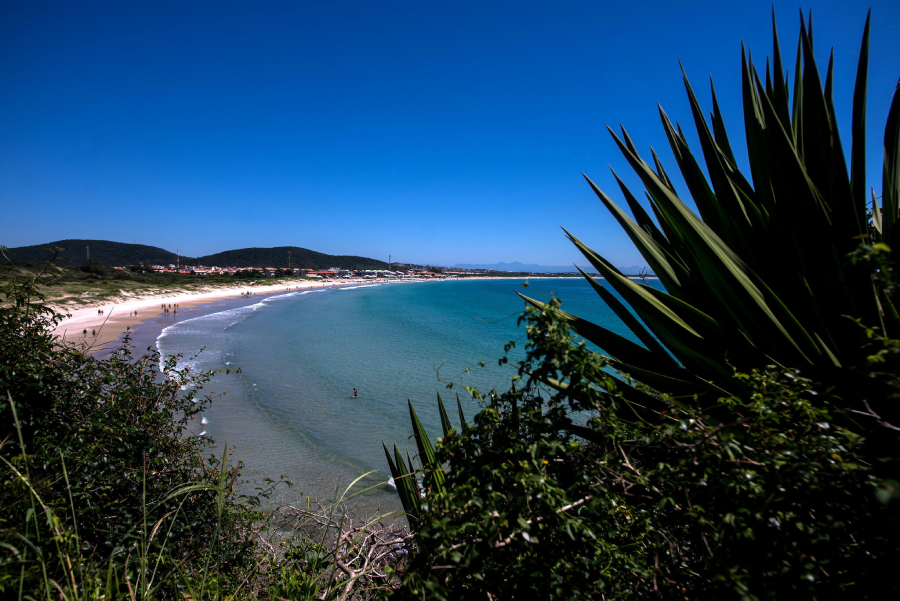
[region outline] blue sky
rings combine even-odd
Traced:
[[[677,170],[657,115],[657,102],[690,132],[690,115],[677,61],[681,59],[705,109],[711,109],[708,80],[712,74],[734,147],[743,143],[740,89],[740,43],[749,44],[759,69],[772,48],[771,2],[457,2],[444,4],[395,2],[2,2],[0,12],[0,243],[11,247],[73,237],[149,243],[194,256],[241,247],[295,245],[323,252],[439,264],[515,261],[553,265],[584,262],[557,226],[564,225],[617,265],[645,264],[581,177],[582,170],[615,199],[621,199],[607,165],[640,189],[604,127],[623,123],[642,152],[654,146],[671,173]],[[874,1],[868,98],[869,183],[880,191],[883,127],[900,71],[900,1]],[[844,142],[849,146],[850,105],[867,5],[838,0],[803,4],[813,11],[817,60],[823,72],[834,45],[836,74],[835,102]],[[782,47],[792,67],[799,23],[798,5],[779,2],[775,7]]]

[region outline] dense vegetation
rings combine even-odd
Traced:
[[[54,258],[54,248],[64,249],[56,257],[55,263],[63,265],[82,265],[87,259],[85,246],[90,246],[90,257],[111,266],[141,265],[145,263],[167,265],[176,263],[177,254],[166,250],[150,246],[99,240],[62,240],[39,245],[10,248],[9,252],[18,263],[39,263]],[[292,268],[325,269],[336,267],[353,270],[370,269],[388,269],[386,262],[359,256],[329,255],[302,248],[287,247],[236,249],[199,257],[180,256],[180,265],[193,265],[241,267],[263,267],[288,268],[288,250],[292,253]]]
[[[55,263],[61,265],[80,265],[88,259],[86,246],[90,246],[90,257],[100,260],[106,265],[119,266],[138,264],[147,261],[153,264],[175,264],[177,255],[167,250],[151,246],[100,240],[66,239],[45,244],[10,248],[8,252],[17,263],[39,263],[47,261],[55,257]],[[55,254],[55,248],[62,248],[61,252]]]
[[[471,422],[441,438],[431,467],[426,463],[422,483],[429,492],[411,518],[418,548],[405,575],[404,597],[433,599],[492,598],[500,599],[741,598],[777,598],[789,593],[805,598],[869,598],[899,590],[890,566],[899,554],[898,483],[879,474],[880,450],[845,425],[846,403],[795,371],[772,367],[740,375],[751,394],[722,398],[715,416],[696,403],[656,415],[653,421],[645,420],[621,392],[624,385],[606,372],[608,361],[574,340],[554,301],[539,309],[528,309],[528,358],[519,365],[520,387],[494,399]],[[872,366],[882,357],[897,386],[898,342],[874,341]],[[566,383],[548,392],[535,394],[546,381]],[[578,437],[571,434],[573,419],[583,423]],[[446,466],[440,484],[431,476]]]
[[[277,482],[260,482],[255,496],[237,495],[234,484],[240,481],[240,465],[231,464],[227,455],[208,455],[212,441],[199,435],[199,418],[214,398],[199,391],[215,373],[176,369],[179,357],[170,357],[162,364],[155,350],[135,357],[127,345],[101,361],[72,346],[60,346],[51,333],[61,317],[46,306],[35,284],[40,275],[23,272],[7,281],[5,303],[0,304],[0,572],[0,598],[52,599],[267,598],[363,598],[391,582],[384,566],[398,563],[408,535],[378,522],[378,517],[360,520],[340,501],[302,507],[262,508]]]
[[[652,166],[642,159],[626,131],[612,137],[644,184],[653,219],[619,179],[634,220],[588,179],[589,184],[631,237],[665,287],[665,292],[628,279],[573,235],[569,237],[625,302],[588,277],[600,297],[622,320],[640,344],[560,310],[558,301],[529,301],[527,358],[519,363],[515,388],[496,398],[471,422],[454,431],[440,402],[444,435],[435,450],[410,408],[419,461],[412,476],[398,449],[387,458],[416,535],[417,549],[404,576],[403,595],[410,598],[716,598],[873,598],[900,594],[891,566],[900,555],[900,317],[897,310],[896,254],[900,216],[900,90],[895,95],[886,126],[881,205],[874,196],[868,213],[865,183],[865,108],[869,23],[865,29],[854,95],[852,149],[848,173],[832,102],[833,75],[830,63],[823,88],[813,54],[811,26],[802,22],[792,92],[777,47],[763,80],[743,55],[744,117],[752,179],[739,172],[714,94],[711,126],[684,77],[710,180],[688,148],[683,133],[659,110],[674,155],[701,216],[695,215],[678,196],[656,153]],[[590,352],[583,340],[595,342],[605,354]]]

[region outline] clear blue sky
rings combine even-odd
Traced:
[[[708,78],[712,74],[734,145],[743,144],[740,90],[740,43],[747,42],[760,69],[771,50],[771,2],[445,2],[202,2],[6,2],[0,6],[0,241],[12,247],[72,237],[140,242],[195,256],[240,247],[295,245],[323,252],[442,264],[512,261],[553,265],[584,263],[558,227],[563,224],[619,266],[645,264],[580,176],[583,171],[619,200],[608,163],[640,190],[603,126],[624,124],[643,153],[656,148],[671,173],[677,170],[657,115],[657,101],[689,130],[691,121],[677,60],[681,59],[705,109],[710,109]],[[900,71],[900,1],[874,1],[868,98],[870,182],[879,192],[884,121]],[[818,63],[824,72],[831,46],[835,47],[836,103],[844,143],[849,146],[850,102],[867,5],[843,1],[812,1]],[[798,30],[798,4],[776,3],[781,44],[792,68]]]

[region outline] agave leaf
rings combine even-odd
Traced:
[[[782,123],[786,124],[790,123],[790,110],[787,87],[784,78],[784,71],[775,16],[774,5],[772,11],[773,41],[774,39],[773,62],[773,66],[775,77],[774,93],[772,99],[779,117]]]
[[[576,267],[588,281],[594,290],[640,341],[655,357],[659,357],[658,361],[665,363],[669,361],[668,353],[652,333],[648,332],[640,322],[616,297],[592,277],[576,266]],[[675,362],[670,365],[675,368]]]
[[[615,271],[607,261],[596,254],[573,235],[563,228],[569,238],[598,271],[613,287],[635,310],[646,323],[649,317],[652,321],[655,316],[659,316],[677,326],[677,330],[683,335],[690,335],[697,343],[702,336],[692,328],[671,309],[658,301],[639,286]]]
[[[710,388],[709,383],[698,378],[683,368],[677,366],[665,350],[660,349],[660,353],[653,353],[610,331],[562,310],[557,310],[559,317],[568,323],[579,335],[601,347],[609,356],[610,365],[619,371],[633,375],[640,381],[655,389],[681,395],[691,395],[704,393]],[[522,298],[535,307],[543,308],[546,304],[519,294]]]
[[[685,72],[682,66],[683,81],[687,91],[696,127],[717,202],[729,217],[724,220],[733,245],[735,241],[741,241],[742,256],[752,256],[754,248],[742,233],[746,226],[752,228],[759,225],[758,212],[755,207],[747,208],[737,191],[730,177],[727,161],[715,141]]]
[[[671,246],[665,236],[659,229],[614,170],[610,167],[612,173],[625,197],[634,218],[638,225],[646,231],[659,246],[667,252],[670,257]]]
[[[837,158],[843,164],[843,155],[836,146],[830,153],[810,152],[806,163],[797,155],[789,137],[774,115],[774,108],[768,98],[762,98],[762,107],[771,126],[766,129],[768,148],[778,168],[773,174],[779,188],[790,193],[789,201],[778,203],[779,238],[792,243],[791,255],[808,282],[810,302],[819,306],[819,312],[809,312],[803,316],[807,330],[818,330],[822,339],[832,339],[831,330],[849,327],[845,320],[839,317],[848,309],[866,319],[873,319],[877,311],[873,298],[864,299],[853,292],[864,284],[859,275],[845,273],[843,257],[856,246],[855,238],[863,234],[855,228],[854,218],[847,213],[856,212],[844,166],[828,171],[835,172],[843,169],[843,175],[834,175],[839,186],[832,186],[832,190],[844,190],[835,197],[836,214],[827,204],[805,170],[810,160]],[[771,277],[774,285],[785,298],[794,298],[794,307],[800,307],[803,293],[798,281],[785,279],[786,273],[774,272]],[[806,226],[801,228],[791,225],[801,219]],[[822,322],[821,315],[832,316],[828,322]],[[838,347],[831,343],[831,351],[837,353]],[[804,94],[812,96],[808,89]],[[838,218],[842,223],[834,223]],[[854,298],[863,304],[855,303]]]
[[[795,355],[791,362],[810,363],[809,355],[816,356],[821,353],[815,342],[797,320],[733,251],[676,196],[663,186],[654,172],[637,156],[628,151],[624,144],[610,130],[620,149],[638,174],[666,217],[682,231],[700,274],[709,284],[710,288],[744,335],[756,345],[766,348],[784,348]]]
[[[641,346],[607,329],[562,310],[558,309],[556,314],[582,337],[598,346],[606,353],[616,360],[629,364],[648,365],[664,363],[667,368],[677,368],[677,366],[668,354],[657,344],[658,352],[652,352]],[[547,304],[518,293],[525,301],[539,309],[543,309]],[[633,324],[643,329],[637,321],[632,316]]]
[[[656,170],[657,174],[661,179],[673,192],[677,194],[675,188],[665,170],[663,165],[654,149],[651,146],[651,152]]]
[[[756,88],[754,84],[749,54],[742,45],[742,84],[744,123],[749,162],[757,200],[762,210],[771,213],[775,207],[774,195],[770,182],[771,158],[765,150],[765,120]]]
[[[702,217],[714,231],[725,232],[726,216],[713,191],[702,172],[699,165],[688,147],[685,139],[680,130],[676,131],[663,109],[659,107],[660,116],[673,153],[693,199]]]
[[[710,78],[710,83],[713,106],[713,111],[711,117],[716,143],[734,168],[737,164],[724,124],[717,98],[712,78]]]
[[[836,195],[832,185],[833,151],[833,143],[836,130],[836,125],[829,116],[825,98],[822,92],[823,88],[812,48],[812,41],[805,28],[801,25],[801,39],[804,51],[803,90],[802,108],[804,121],[803,136],[803,163],[810,179],[816,187],[823,200],[823,208],[831,224],[831,214]]]
[[[579,240],[567,232],[569,237],[582,253],[607,280],[610,284],[637,313],[647,326],[684,366],[698,372],[725,378],[730,377],[730,368],[725,370],[721,363],[723,348],[720,343],[718,327],[712,319],[674,297],[649,287],[640,285],[612,272],[608,262],[588,248]],[[700,334],[695,327],[705,332],[705,336]]]
[[[802,40],[798,40],[798,44],[793,87],[792,133],[793,140],[797,150],[797,154],[802,157],[804,156],[803,147],[803,88],[802,83],[803,79],[802,74]],[[801,15],[801,26],[802,24],[802,13]]]
[[[424,470],[425,487],[429,492],[434,491],[440,492],[444,490],[444,484],[445,478],[442,467],[436,459],[433,446],[413,407],[412,403],[408,400],[411,421],[420,461]]]
[[[661,278],[664,286],[679,287],[678,275],[665,256],[665,252],[656,242],[651,235],[633,221],[603,192],[598,188],[590,178],[584,176],[595,193],[617,220],[629,236],[632,241],[649,263],[655,274]]]
[[[873,226],[878,234],[882,234],[883,230],[881,209],[878,205],[874,188],[871,189],[872,205],[872,216]],[[882,241],[880,236],[876,234],[877,241]]]
[[[898,222],[898,204],[900,204],[900,84],[895,91],[889,111],[884,136],[884,159],[882,189],[882,224],[884,240],[891,248],[900,247],[897,241],[899,232],[894,231]]]
[[[724,166],[732,183],[737,187],[739,191],[749,198],[755,198],[754,188],[742,173],[737,169],[737,165],[728,137],[717,99],[717,96],[713,85],[712,78],[710,78],[710,83],[713,106],[713,111],[711,115],[716,146],[719,148],[720,154],[725,161]]]
[[[407,514],[411,516],[417,516],[420,512],[420,496],[418,483],[414,472],[411,470],[412,462],[408,468],[396,444],[394,444],[394,462],[390,462],[390,458],[385,446],[385,452],[388,457],[389,462],[392,472],[392,476],[403,506]]]
[[[449,436],[453,428],[446,411],[439,392],[438,391],[437,396],[438,408],[440,416],[442,428],[443,433],[445,437]]]
[[[461,426],[461,430],[463,434],[468,434],[468,428],[467,423],[464,417],[463,411],[458,392],[456,395],[458,408],[458,412],[460,420]]]
[[[833,127],[831,154],[831,171],[832,209],[834,213],[836,227],[832,237],[840,255],[843,256],[856,249],[858,237],[866,234],[867,227],[865,213],[866,204],[864,200],[857,201],[854,197],[852,190],[850,176],[847,171],[847,165],[837,125],[837,118],[833,103],[833,58],[834,54],[832,49],[824,97],[828,117]]]
[[[400,477],[401,474],[398,469],[390,455],[385,443],[383,441],[383,446],[386,457],[391,475],[395,480]]]
[[[851,184],[854,202],[859,206],[866,206],[866,178],[865,169],[866,159],[865,140],[867,90],[869,39],[871,12],[871,8],[867,15],[859,57],[853,101],[851,164]]]

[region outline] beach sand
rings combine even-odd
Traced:
[[[139,334],[150,334],[144,329],[153,329],[156,335],[160,329],[160,318],[166,316],[161,305],[178,305],[179,315],[168,315],[174,318],[191,313],[191,309],[219,301],[240,298],[243,292],[252,292],[251,298],[260,300],[268,295],[296,290],[367,284],[392,284],[422,282],[459,281],[456,278],[429,280],[394,280],[390,281],[362,279],[319,281],[282,280],[267,286],[237,284],[231,287],[192,292],[149,294],[141,297],[123,298],[118,302],[99,303],[74,309],[67,306],[56,306],[49,303],[56,312],[72,314],[59,323],[54,333],[62,343],[79,347],[92,354],[100,354],[118,346],[124,334],[129,333],[134,339]],[[559,279],[536,276],[524,278],[520,276],[496,277],[473,276],[459,279],[468,280],[493,279]],[[149,340],[146,336],[138,336],[144,342]],[[105,313],[98,315],[98,309]],[[573,278],[582,278],[579,274]]]
[[[240,285],[201,292],[166,293],[126,299],[116,303],[99,304],[75,309],[65,306],[52,306],[57,312],[70,315],[59,323],[53,334],[62,342],[80,347],[93,354],[99,353],[113,346],[127,333],[137,333],[144,322],[163,316],[162,304],[177,306],[180,314],[202,305],[228,299],[239,299],[242,292],[252,292],[252,298],[260,299],[272,294],[288,292],[292,290],[318,288],[366,283],[370,280],[340,280],[323,282],[313,281],[285,281],[266,286],[254,286]],[[104,314],[98,314],[98,310],[102,310]]]

